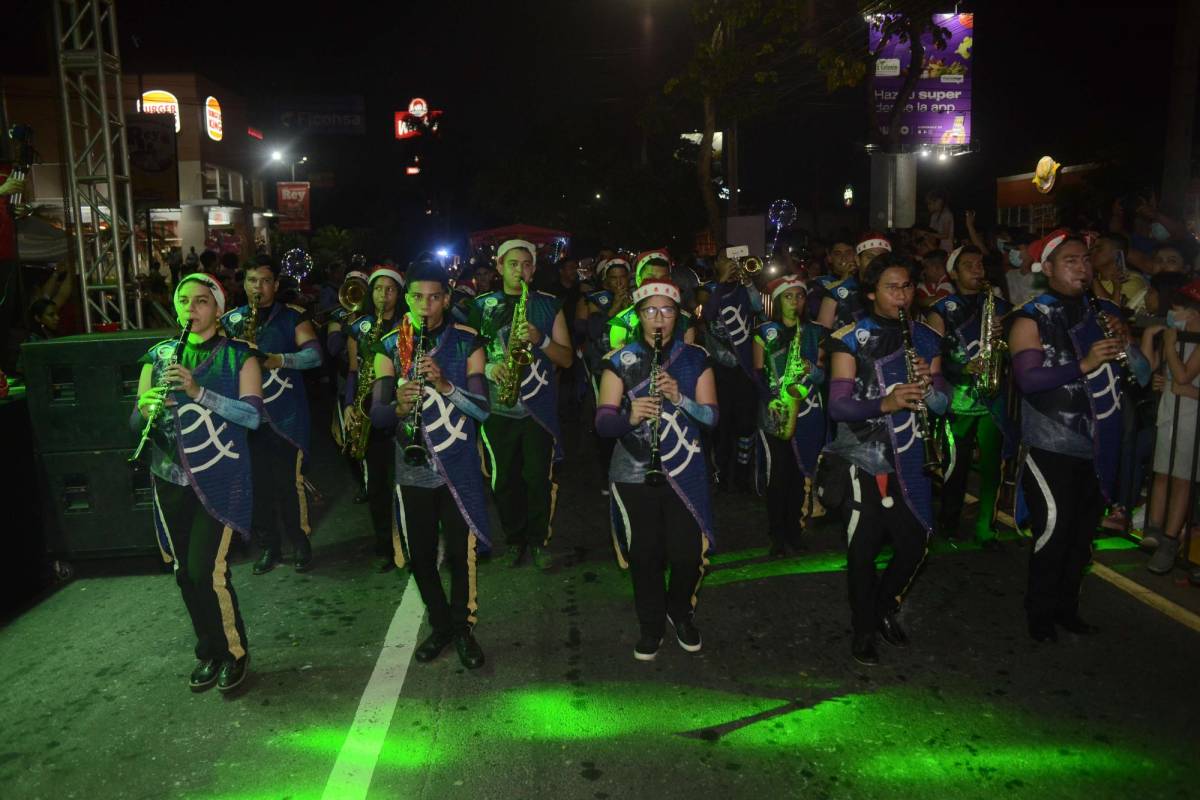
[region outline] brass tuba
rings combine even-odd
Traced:
[[[527,283],[522,282],[522,290],[512,315],[504,357],[505,379],[498,384],[497,398],[501,405],[514,406],[518,399],[524,368],[533,361],[532,345],[525,338],[514,342],[513,337],[527,325],[527,303],[529,290]]]

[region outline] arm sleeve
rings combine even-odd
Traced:
[[[621,414],[618,407],[614,405],[602,405],[597,408],[595,419],[595,428],[598,435],[607,438],[618,438],[633,430],[634,426],[630,424],[626,415]]]
[[[948,407],[951,393],[949,385],[944,376],[940,373],[933,376],[931,389],[925,400],[926,406],[936,414],[940,416],[945,414]]]
[[[252,430],[257,429],[261,421],[262,403],[261,398],[250,397],[244,400],[230,398],[203,388],[197,400],[198,404],[212,411],[228,421]],[[259,401],[255,405],[254,400]]]
[[[346,349],[346,335],[344,331],[339,329],[328,334],[326,342],[326,348],[329,355],[333,358],[339,357]]]
[[[284,354],[281,356],[284,368],[299,370],[305,370],[317,367],[322,363],[322,352],[318,341],[314,339],[305,342],[297,352]]]
[[[691,398],[686,396],[681,396],[679,406],[683,411],[705,429],[711,430],[716,426],[719,414],[717,404],[707,404],[701,405]]]
[[[394,398],[396,382],[394,376],[384,376],[375,382],[372,391],[372,402],[370,412],[372,426],[379,429],[388,430],[394,429],[397,423]]]
[[[1043,354],[1039,350],[1031,348],[1014,355],[1012,359],[1013,374],[1019,389],[1026,394],[1033,394],[1054,389],[1084,377],[1078,361],[1051,367],[1042,367]]]
[[[882,415],[882,399],[872,400],[856,400],[852,397],[854,386],[854,380],[846,378],[831,380],[829,403],[830,418],[835,421],[846,422],[858,422]]]
[[[445,397],[465,414],[478,422],[484,422],[490,414],[490,405],[485,387],[481,396],[470,389],[479,387],[483,383],[482,376],[468,376],[468,391],[458,386],[453,386],[452,391]]]
[[[140,434],[144,426],[146,421],[142,416],[136,403],[135,404],[129,420],[129,425],[132,431]]]

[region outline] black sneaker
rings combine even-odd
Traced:
[[[271,547],[263,550],[262,554],[254,564],[252,569],[253,575],[260,575],[272,571],[281,560],[279,553]]]
[[[634,659],[641,661],[652,661],[655,659],[662,642],[662,637],[659,635],[654,635],[643,633],[636,644],[634,651]]]
[[[891,613],[883,616],[880,620],[878,628],[880,634],[884,640],[890,645],[900,648],[906,648],[909,644],[908,636],[900,624],[895,613]]]
[[[702,645],[701,635],[690,617],[682,618],[677,624],[668,614],[668,620],[675,630],[680,647],[687,652],[691,653],[700,652]]]
[[[852,644],[852,656],[859,663],[866,666],[874,666],[879,664],[879,657],[873,632],[864,634],[855,634]]]
[[[239,686],[245,679],[247,672],[249,656],[247,655],[239,659],[221,661],[217,677],[217,689],[223,693],[230,692]]]
[[[553,567],[553,558],[550,554],[547,549],[543,547],[534,546],[530,548],[533,565],[540,571],[547,571]]]
[[[455,633],[451,631],[438,632],[434,631],[420,644],[414,654],[415,660],[421,663],[427,663],[437,658],[455,638]]]
[[[311,571],[313,558],[311,545],[306,536],[297,546],[294,556],[294,568],[296,572],[306,572]]]
[[[190,676],[189,685],[193,692],[201,692],[210,688],[217,682],[218,666],[218,662],[213,659],[199,661]]]
[[[469,670],[477,669],[483,666],[485,659],[482,649],[470,630],[458,632],[454,640],[460,661],[465,668]]]

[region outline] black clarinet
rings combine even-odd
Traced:
[[[169,359],[162,365],[159,378],[158,387],[167,390],[172,389],[165,373],[168,368],[179,363],[186,347],[187,341],[194,322],[189,318],[184,325],[180,336],[176,343]],[[138,443],[133,453],[127,460],[131,463],[138,461],[145,446],[152,434],[154,426],[161,414],[165,412],[165,394],[162,403],[154,407],[153,411],[148,415]]]
[[[1103,336],[1109,339],[1114,339],[1118,337],[1109,320],[1108,314],[1102,310],[1095,295],[1088,294],[1090,306]],[[1121,382],[1131,389],[1138,387],[1138,381],[1130,368],[1127,350],[1122,348],[1115,357]]]
[[[924,449],[923,471],[932,476],[941,470],[942,459],[935,429],[928,409],[923,401],[919,401],[916,409],[912,412],[917,430],[923,441]],[[902,332],[906,369],[906,382],[911,383],[922,382],[918,375],[916,368],[917,353],[913,341],[909,318],[904,309],[899,309],[899,320]]]
[[[666,475],[662,467],[660,441],[660,428],[661,406],[660,412],[653,417],[650,422],[650,449],[649,462],[645,474],[645,484],[651,486],[662,486],[666,480]],[[661,402],[661,392],[659,386],[659,379],[661,367],[662,331],[655,331],[653,353],[649,381],[649,396],[657,399]]]
[[[427,465],[429,458],[429,454],[422,440],[421,423],[422,408],[424,401],[425,379],[419,368],[419,362],[425,358],[425,319],[420,317],[419,328],[412,333],[415,338],[412,350],[412,359],[410,380],[416,381],[419,388],[413,409],[405,423],[405,428],[409,443],[404,448],[404,460],[407,465],[415,467]]]

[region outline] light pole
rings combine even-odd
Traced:
[[[307,156],[303,156],[298,160],[292,159],[287,156],[282,151],[274,150],[271,154],[271,158],[272,162],[281,163],[288,163],[290,167],[291,179],[294,183],[296,179],[296,175],[295,171],[297,163],[304,164],[307,162]]]

